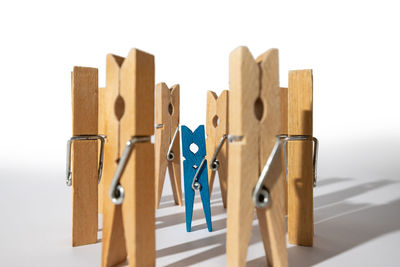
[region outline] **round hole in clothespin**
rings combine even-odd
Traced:
[[[215,160],[215,161],[211,163],[211,170],[213,171],[217,171],[220,165],[219,161],[217,160]]]
[[[195,190],[201,190],[201,184],[197,181],[193,183],[193,187],[191,187]]]
[[[216,115],[215,115],[212,120],[212,123],[215,129],[219,124],[219,117]]]
[[[260,97],[258,97],[255,102],[254,106],[254,110],[256,118],[260,121],[262,119],[264,111],[264,106],[262,101]]]
[[[115,116],[116,116],[118,120],[122,120],[121,119],[124,113],[125,105],[124,101],[121,95],[119,95],[116,99],[114,105],[114,110]]]
[[[257,208],[266,208],[270,201],[270,196],[269,191],[264,185],[261,190],[256,194],[253,194],[253,200]]]
[[[190,151],[194,154],[196,154],[198,152],[199,148],[195,143],[192,143],[189,147]]]
[[[172,104],[173,103],[169,103],[168,107],[168,111],[169,115],[172,115],[174,110],[174,108]]]
[[[171,152],[167,154],[167,160],[169,161],[173,161],[174,159],[174,154],[171,150]]]

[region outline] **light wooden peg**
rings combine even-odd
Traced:
[[[98,133],[101,134],[105,135],[105,119],[107,116],[107,111],[105,107],[106,100],[105,93],[106,89],[104,88],[99,88],[98,91]],[[98,212],[101,213],[103,212],[103,199],[104,181],[102,178],[100,182],[98,185]],[[104,167],[103,168],[103,173],[104,171]],[[104,166],[104,162],[103,165]]]
[[[206,128],[207,140],[206,138],[207,154],[206,158],[209,165],[208,171],[209,185],[209,191],[211,197],[216,172],[218,171],[221,192],[224,208],[226,208],[227,200],[227,177],[228,165],[228,142],[221,139],[226,138],[228,131],[228,91],[224,90],[218,98],[216,92],[208,91],[207,96],[207,105]],[[212,159],[218,145],[222,140],[223,142],[221,148],[217,156],[218,164],[219,165],[217,170],[213,170],[211,166],[212,163]]]
[[[101,96],[103,100],[102,108],[108,112],[104,112],[104,133],[107,137],[107,141],[105,145],[104,167],[103,176],[103,209],[102,266],[104,267],[113,266],[126,260],[126,249],[124,241],[124,231],[121,219],[114,219],[122,216],[122,211],[120,206],[116,206],[111,202],[108,191],[118,164],[118,160],[120,157],[120,136],[119,138],[120,128],[119,121],[123,115],[124,109],[124,101],[119,97],[120,91],[119,81],[120,73],[120,68],[125,58],[109,54],[106,61],[106,88],[104,88],[104,92]]]
[[[313,85],[312,70],[289,71],[288,106],[288,136],[299,135],[305,135],[310,136],[310,140],[288,142],[287,146],[288,154],[288,235],[289,243],[306,246],[313,246],[313,226],[313,181],[314,177],[313,168],[313,145],[312,141],[313,131],[312,127],[313,123]]]
[[[156,184],[156,208],[158,208],[160,203],[165,177],[166,169],[168,166],[169,173],[175,204],[182,206],[181,171],[180,142],[179,120],[180,108],[180,90],[179,85],[175,85],[170,88],[164,83],[159,83],[156,87],[156,120],[155,143],[155,153],[156,161],[155,170]],[[171,152],[169,155],[168,152],[171,142],[173,142]]]
[[[73,202],[72,245],[77,246],[96,243],[97,239],[98,221],[98,143],[92,140],[82,140],[72,143],[72,182]],[[72,104],[73,136],[88,135],[97,135],[98,131],[98,123],[97,119],[98,113],[98,70],[93,68],[79,67],[74,67],[72,74]]]
[[[282,129],[281,134],[287,136],[288,134],[288,88],[281,87],[280,89],[281,95],[281,127]],[[284,206],[286,216],[288,213],[288,187],[286,178],[283,181],[285,194],[285,206]],[[286,176],[285,161],[283,156],[282,159],[282,163],[284,175],[286,177]],[[282,142],[281,147],[282,152],[281,150],[282,155],[284,155],[284,146]]]
[[[276,138],[281,132],[280,96],[279,79],[278,50],[272,49],[263,54],[255,60],[247,47],[239,47],[230,54],[229,130],[231,142],[229,146],[229,165],[227,221],[227,266],[245,266],[248,246],[250,238],[255,205],[252,199],[252,194],[261,172],[271,151],[274,146]],[[269,266],[288,266],[287,256],[284,211],[284,195],[281,150],[278,150],[276,159],[272,163],[269,174],[264,185],[269,190],[270,200],[267,208],[256,208],[260,228],[267,260]]]
[[[104,170],[108,173],[104,177],[103,232],[102,266],[114,266],[129,259],[129,266],[155,266],[155,226],[154,149],[154,145],[149,142],[135,144],[121,178],[120,185],[125,189],[125,196],[121,205],[113,204],[108,193],[117,167],[117,163],[124,151],[126,142],[135,136],[150,137],[154,132],[154,56],[133,48],[127,58],[117,57],[110,54],[107,58],[107,68],[106,95],[110,97],[106,105],[109,115],[106,121],[105,128],[109,137],[106,158],[113,164]]]

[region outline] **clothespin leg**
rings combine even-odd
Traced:
[[[268,190],[270,195],[270,202],[266,208],[257,208],[256,210],[260,229],[264,245],[268,266],[274,266],[284,267],[288,266],[286,243],[286,232],[284,208],[285,204],[284,185],[282,181],[285,177],[283,175],[282,170],[281,151],[279,151],[272,166],[271,167],[265,186]]]
[[[155,163],[156,161],[155,168],[156,177],[155,182],[156,193],[156,198],[155,202],[156,208],[158,208],[161,200],[161,197],[165,180],[166,169],[169,164],[166,160],[167,149],[168,145],[168,140],[162,129],[157,129],[155,132]]]
[[[209,190],[210,198],[212,193],[215,179],[216,174],[215,170],[214,172],[211,168],[208,168],[208,178]],[[211,145],[210,142],[207,142],[206,145],[207,151],[214,151],[215,147],[215,145]],[[212,155],[208,154],[207,155],[207,162],[210,162],[211,160]]]
[[[97,154],[98,144],[92,141],[81,141],[73,143],[73,157],[72,159],[74,168],[72,177],[73,177],[72,187],[73,193],[73,217],[72,238],[73,246],[77,246],[96,243],[97,239],[98,223],[97,205],[98,200],[97,193],[97,181],[98,177],[97,172]]]
[[[227,144],[228,146],[227,141],[222,148],[220,153],[218,159],[220,163],[220,168],[219,166],[218,172],[220,187],[223,204],[224,208],[228,207],[227,206],[227,194],[228,190],[227,185],[228,187],[228,180],[227,182],[228,176],[228,164],[227,157],[228,151]]]
[[[254,205],[252,201],[252,194],[254,185],[258,175],[258,166],[256,160],[249,160],[254,154],[251,149],[245,147],[252,144],[247,145],[238,143],[231,143],[229,151],[230,155],[229,168],[230,174],[228,187],[229,187],[227,215],[228,213],[227,224],[227,239],[226,244],[227,262],[227,266],[238,267],[242,267],[246,266],[246,259],[248,247],[252,231],[252,223],[254,216]],[[255,143],[253,148],[256,149]]]
[[[139,143],[136,144],[121,180],[121,185],[125,188],[126,192],[124,200],[122,204],[124,228],[125,232],[125,237],[128,255],[129,266],[155,266],[155,209],[150,207],[154,207],[155,196],[154,198],[154,145],[150,143]],[[145,206],[143,202],[148,202]]]
[[[122,221],[122,207],[118,205],[114,205],[111,201],[107,190],[104,190],[103,199],[104,203],[103,210],[103,224],[102,251],[102,267],[114,266],[123,262],[126,260],[127,254],[125,243],[124,229]],[[106,188],[111,187],[105,183]]]
[[[200,178],[199,177],[199,182],[202,186],[200,192],[201,197],[203,206],[203,209],[206,220],[208,231],[211,232],[212,230],[211,212],[210,205],[210,199],[207,173],[206,169],[207,163],[207,159],[204,164],[205,168],[202,172]]]
[[[297,142],[288,143],[287,147],[288,151],[288,164],[289,168],[288,173],[289,177],[288,190],[288,201],[289,205],[288,210],[288,233],[289,243],[304,246],[313,246],[314,225],[313,220],[313,167],[312,163],[313,147],[312,141],[295,141]]]
[[[185,206],[186,226],[187,232],[191,232],[191,226],[193,211],[195,192],[192,187],[192,181],[186,179],[184,184],[185,188]],[[196,170],[195,170],[192,165],[189,161],[185,161],[183,162],[184,166],[185,177],[194,177],[195,175]]]
[[[183,202],[182,199],[181,178],[181,164],[180,159],[181,161],[180,152],[180,132],[178,131],[175,141],[173,145],[172,150],[175,156],[173,161],[168,164],[169,176],[170,176],[171,186],[172,187],[174,200],[176,205],[182,206]]]
[[[283,206],[285,216],[289,215],[288,214],[288,197],[289,199],[288,192],[288,183],[286,179],[287,176],[285,167],[284,167],[285,165],[283,157],[282,158],[282,171],[284,178],[285,179],[282,179],[284,194],[284,208]],[[284,151],[283,153],[283,145],[282,143],[281,152],[283,156]]]
[[[216,148],[215,139],[213,135],[208,135],[206,141],[206,151],[208,152],[206,156],[207,162],[210,163],[214,152]],[[209,190],[210,198],[212,193],[215,179],[216,173],[216,171],[213,171],[210,167],[208,169],[207,167],[208,174],[208,178]],[[211,127],[213,126],[208,126],[207,124],[207,127]],[[211,92],[214,94],[216,93]]]

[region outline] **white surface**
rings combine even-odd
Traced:
[[[398,266],[398,250],[400,239],[400,183],[398,167],[395,163],[399,155],[386,149],[382,150],[385,155],[386,165],[379,165],[375,162],[380,155],[373,148],[363,149],[353,144],[356,152],[348,150],[339,154],[335,152],[334,147],[328,144],[322,144],[321,149],[319,171],[321,178],[315,191],[315,246],[311,248],[288,246],[289,266]],[[101,243],[75,248],[71,248],[71,192],[64,184],[63,170],[52,171],[50,167],[45,170],[26,169],[14,170],[2,169],[3,184],[0,188],[2,218],[0,222],[0,266],[99,266],[101,258]],[[192,228],[193,232],[186,234],[184,208],[173,205],[169,180],[167,176],[161,206],[157,213],[157,245],[157,266],[225,266],[225,252],[226,214],[222,206],[218,183],[211,199],[214,232],[208,233],[206,227],[199,196],[197,194]],[[248,253],[248,266],[265,266],[263,245],[260,239],[258,225],[255,219],[252,238]],[[400,141],[390,141],[391,146],[400,147]],[[387,148],[389,142],[383,142],[383,147]],[[345,166],[349,160],[352,167]],[[371,156],[363,158],[363,153]],[[326,166],[336,166],[336,170]],[[360,175],[355,175],[356,169]],[[350,173],[350,177],[343,174]]]
[[[295,1],[165,1],[1,1],[0,6],[0,123],[0,266],[100,266],[100,244],[71,249],[71,191],[64,186],[65,144],[71,133],[70,72],[74,65],[99,67],[100,87],[105,85],[105,55],[111,52],[125,57],[131,47],[135,47],[154,54],[156,59],[156,82],[179,83],[181,87],[181,123],[193,127],[205,123],[206,90],[214,90],[218,93],[228,88],[228,55],[238,45],[247,45],[255,57],[272,47],[280,48],[281,86],[287,85],[288,70],[310,68],[314,69],[314,134],[321,140],[320,173],[322,179],[315,198],[316,241],[314,249],[294,247],[288,249],[291,266],[398,266],[400,191],[400,142],[395,139],[400,135],[398,66],[400,50],[398,3],[394,1]],[[225,215],[217,193],[212,206],[215,233],[204,231],[202,212],[196,211],[194,224],[196,231],[187,235],[184,226],[184,208],[170,207],[169,197],[158,212],[157,249],[159,266],[206,266],[224,266]],[[253,242],[249,250],[249,265],[263,264],[263,252],[255,224]],[[172,194],[167,185],[164,197]]]

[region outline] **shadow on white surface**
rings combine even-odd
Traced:
[[[223,255],[225,254],[226,246],[226,233],[221,233],[223,234],[214,235],[210,237],[200,239],[158,250],[157,251],[157,257],[163,257],[184,252],[191,249],[196,248],[206,248],[212,246],[212,248],[201,252],[191,256],[172,263],[164,266],[194,266],[199,263],[212,258]],[[261,238],[258,234],[259,230],[257,225],[252,227],[252,237],[250,241],[250,244],[261,242]],[[212,223],[214,227],[214,223],[218,224],[222,226],[221,228],[226,228],[226,219],[221,219]],[[206,225],[202,225],[203,230],[205,226]]]
[[[400,231],[400,181],[385,179],[375,180],[365,180],[357,178],[326,178],[320,180],[315,195],[315,246],[312,248],[289,246],[288,251],[290,266],[339,266],[376,266],[374,259],[385,260],[384,266],[399,266],[394,260],[398,255],[391,247],[398,248],[399,236],[393,233]],[[71,190],[65,187],[63,173],[21,170],[10,172],[2,171],[0,193],[1,197],[0,208],[4,217],[0,222],[0,266],[99,266],[101,259],[101,244],[71,248]],[[209,233],[206,229],[201,203],[194,210],[192,233],[185,233],[185,222],[184,207],[171,206],[157,211],[157,266],[223,266],[227,263],[225,257],[226,223],[226,212],[223,208],[220,193],[217,188],[212,198],[213,232]],[[254,221],[249,249],[247,266],[266,266],[266,261],[257,223]],[[161,203],[173,202],[172,196],[164,196]],[[380,238],[390,236],[393,243],[386,243]],[[375,250],[368,250],[364,248],[366,244],[375,246]],[[353,262],[348,261],[354,258]]]
[[[354,199],[364,194],[399,183],[392,180],[378,180],[378,181],[363,183],[325,194],[320,195],[315,197],[315,236],[314,247],[288,246],[289,265],[303,267],[316,265],[383,235],[400,230],[400,198],[383,205],[373,205],[366,203],[353,203],[348,199]],[[160,258],[189,251],[194,249],[212,247],[196,254],[161,266],[200,266],[200,262],[205,262],[225,254],[225,248],[226,232],[220,234],[180,244],[157,250],[157,257]],[[319,188],[343,182],[355,181],[357,178],[328,178],[319,181]],[[250,245],[258,244],[263,247],[257,223],[252,230]],[[266,266],[266,260],[264,256],[248,260],[247,266]],[[212,221],[216,231],[226,229],[226,218]],[[205,229],[205,223],[193,228]],[[184,223],[184,214],[179,222]]]
[[[156,217],[156,229],[160,229],[168,227],[179,224],[185,223],[186,222],[184,205],[181,210],[182,212],[165,215]],[[221,200],[221,193],[218,189],[213,194],[210,199],[210,203],[212,207],[212,216],[219,215],[225,213],[224,209],[216,209],[215,206],[220,204]],[[175,207],[176,206],[173,199],[173,195],[168,195],[161,198],[160,207],[159,209]],[[204,218],[204,213],[202,209],[193,209],[193,216],[192,221]],[[192,232],[197,230],[206,228],[205,224],[200,227],[199,225],[192,227]],[[194,203],[201,203],[200,197],[195,197]],[[213,222],[213,231],[217,230],[214,225],[214,220]]]
[[[289,261],[291,266],[297,266],[302,267],[311,266],[343,253],[379,237],[400,230],[400,199],[398,199],[386,204],[373,206],[373,205],[364,204],[340,203],[326,208],[329,212],[324,210],[315,212],[319,219],[315,224],[315,239],[314,248],[298,247],[295,246],[288,248]],[[321,216],[321,213],[325,213],[325,216]]]

